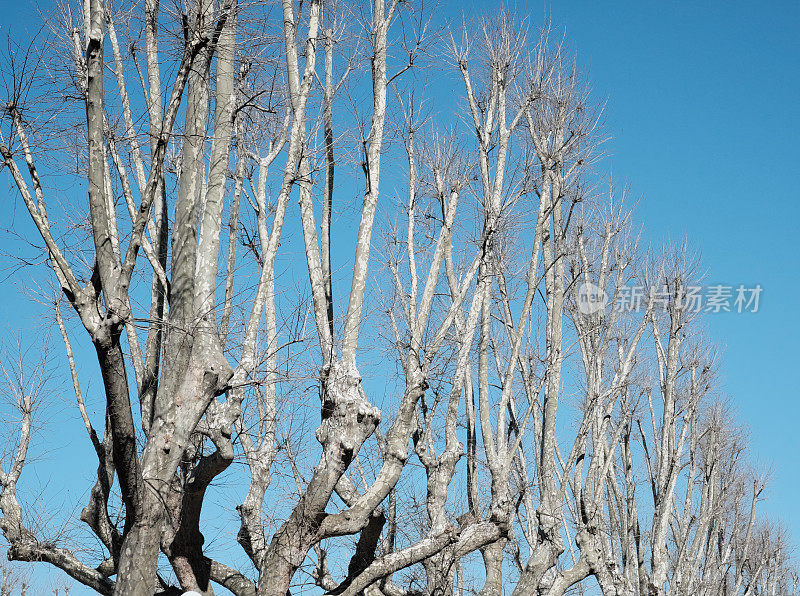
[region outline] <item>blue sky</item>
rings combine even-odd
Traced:
[[[564,0],[560,2],[518,1],[510,6],[518,15],[528,14],[536,25],[549,15],[556,28],[563,31],[591,79],[596,97],[607,100],[607,129],[614,139],[608,144],[615,182],[630,185],[633,197],[642,197],[636,208],[636,220],[644,226],[644,242],[658,245],[668,240],[687,240],[701,255],[709,282],[763,286],[759,313],[719,314],[706,317],[711,336],[724,350],[720,380],[741,421],[750,427],[754,461],[772,470],[772,480],[761,510],[787,523],[797,545],[800,534],[800,513],[795,506],[800,474],[798,458],[800,407],[797,378],[800,280],[795,230],[800,221],[800,164],[798,98],[800,94],[800,1],[741,2],[735,1],[590,2],[586,0]],[[18,284],[0,280],[0,291],[11,298],[0,305],[1,336],[12,330],[41,330],[34,307],[24,305]],[[16,12],[9,14],[10,0],[1,0],[6,27],[37,28],[33,3],[15,3]],[[70,485],[68,478],[81,462],[59,458],[59,467],[43,466],[35,483],[47,484],[49,471],[57,471],[51,483]],[[498,5],[494,1],[441,1],[448,14],[488,12]],[[7,174],[2,174],[0,201],[3,210],[17,209],[14,221],[22,227],[23,215],[16,200],[6,196]],[[91,456],[88,440],[81,435],[57,437],[52,449],[59,451],[76,438]],[[0,235],[0,249],[9,250],[7,235]],[[67,391],[60,412],[67,410],[70,399]]]
[[[800,481],[800,432],[800,392],[797,380],[800,325],[800,269],[796,227],[800,224],[800,113],[797,106],[800,95],[800,1],[600,2],[566,0],[552,3],[516,2],[516,12],[530,14],[535,21],[550,13],[554,25],[563,28],[582,65],[588,69],[596,96],[607,98],[607,127],[613,138],[609,145],[615,180],[630,185],[633,197],[642,197],[636,208],[637,221],[644,224],[644,242],[687,241],[699,252],[710,283],[760,285],[764,288],[759,313],[709,315],[706,320],[712,337],[724,350],[720,380],[742,422],[749,426],[754,461],[772,470],[771,483],[761,510],[786,522],[797,545],[800,534],[800,514],[795,507]],[[493,2],[472,2],[479,9],[490,9]]]

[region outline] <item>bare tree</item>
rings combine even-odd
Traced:
[[[462,596],[482,578],[477,594],[563,594],[593,578],[606,595],[789,593],[797,589],[786,536],[755,514],[764,479],[748,470],[744,438],[715,396],[713,350],[692,338],[696,315],[685,299],[695,269],[684,253],[650,260],[638,249],[631,219],[612,189],[604,191],[602,110],[563,43],[504,14],[452,31],[427,3],[377,0],[367,2],[192,0],[167,6],[155,0],[112,6],[101,0],[59,6],[49,21],[45,47],[8,55],[0,153],[40,238],[35,242],[60,290],[50,301],[77,407],[99,464],[82,514],[83,537],[50,543],[29,526],[16,490],[30,444],[36,396],[47,389],[36,379],[18,375],[11,392],[20,415],[0,477],[1,526],[11,560],[48,563],[102,595],[213,594],[215,584],[237,595],[337,594]],[[243,487],[235,511],[239,555],[221,557],[207,540],[209,511],[225,515],[209,496],[222,484]],[[94,348],[106,403],[101,421],[90,413],[78,371],[89,364],[73,344],[81,326]],[[46,181],[71,175],[88,192],[88,223],[77,198],[66,213],[51,209],[56,193]],[[425,83],[425,70],[450,79],[460,98],[435,111],[436,90]],[[638,309],[622,312],[612,306],[632,280],[648,288]],[[586,310],[586,288],[612,304]],[[66,146],[75,156],[69,173],[55,157]],[[93,539],[103,551],[93,559],[82,546]]]

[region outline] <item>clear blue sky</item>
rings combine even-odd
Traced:
[[[607,129],[614,137],[609,146],[615,181],[630,184],[633,195],[643,197],[636,209],[637,221],[644,224],[644,242],[687,239],[701,254],[710,281],[734,285],[761,285],[764,289],[759,313],[710,315],[707,320],[712,336],[724,349],[721,380],[742,421],[750,427],[755,460],[772,469],[772,481],[762,510],[783,520],[791,530],[795,544],[800,543],[800,511],[795,507],[800,483],[799,439],[800,406],[798,386],[800,319],[800,281],[796,229],[800,221],[800,117],[798,113],[800,81],[800,1],[753,2],[729,1],[598,2],[574,0],[547,3],[536,0],[509,4],[518,15],[528,14],[536,25],[548,14],[556,27],[563,28],[582,65],[588,69],[597,97],[607,98]],[[5,27],[36,29],[36,17],[32,2],[13,2],[0,0]],[[33,317],[19,319],[21,296],[16,294],[0,306],[1,333],[37,325]],[[441,0],[447,14],[488,12],[498,5],[494,2]],[[41,466],[39,482],[46,485],[48,471],[57,470],[52,484],[77,485],[67,479],[77,462],[63,461],[65,451],[59,451],[59,467]],[[4,212],[17,202],[6,197],[7,181],[3,173],[0,200]],[[20,289],[7,280],[0,287],[5,296]],[[92,457],[85,436],[75,435],[86,447],[85,457]],[[71,438],[62,436],[52,448],[63,447]]]
[[[645,242],[687,239],[700,253],[710,281],[731,285],[760,283],[764,288],[760,312],[753,314],[720,314],[707,316],[711,336],[723,347],[722,382],[742,421],[750,427],[754,459],[772,470],[772,482],[761,510],[782,519],[790,527],[795,545],[800,544],[800,513],[796,506],[800,484],[800,393],[797,374],[800,369],[800,248],[798,242],[800,210],[800,1],[743,2],[733,1],[592,2],[581,0],[565,0],[558,2],[518,2],[513,6],[539,20],[548,12],[554,24],[563,27],[583,66],[588,68],[595,93],[608,99],[608,130],[614,137],[610,145],[615,180],[629,183],[634,196],[643,196],[635,212],[644,229]],[[479,11],[492,8],[494,2],[472,2]]]

